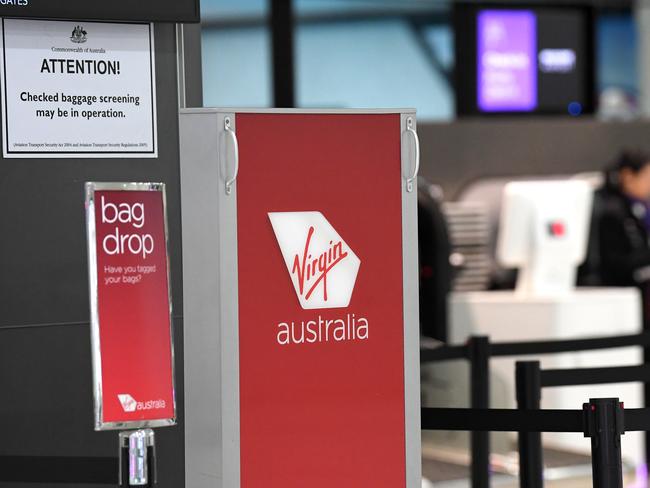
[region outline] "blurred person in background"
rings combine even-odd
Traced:
[[[613,166],[606,171],[604,186],[596,194],[596,205],[594,222],[600,259],[600,281],[603,286],[640,286],[644,294],[644,302],[648,303],[647,286],[650,280],[650,155],[639,151],[623,151]],[[649,310],[644,310],[644,317],[650,317]]]
[[[624,151],[619,157],[615,165],[606,172],[604,187],[595,194],[593,224],[598,237],[597,241],[601,284],[605,286],[636,286],[641,290],[643,330],[650,330],[650,198],[650,154],[638,151]],[[650,398],[650,383],[644,383],[644,394],[646,407]],[[644,347],[644,363],[650,363],[650,347]],[[646,446],[650,446],[650,432],[646,432],[645,439]]]

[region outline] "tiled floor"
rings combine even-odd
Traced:
[[[425,449],[422,462],[423,488],[466,488],[470,487],[468,460],[466,453],[450,450],[439,450]],[[544,454],[545,466],[545,488],[592,488],[591,467],[591,461],[590,457],[568,452],[547,449]],[[516,475],[516,454],[510,456],[502,456],[493,461],[493,471],[491,486],[501,488],[519,488],[519,481]],[[634,472],[627,466],[624,487],[647,488],[634,483]]]

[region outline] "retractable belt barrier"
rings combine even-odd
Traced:
[[[644,333],[620,336],[562,340],[490,343],[490,356],[517,356],[551,354],[568,352],[638,346],[650,347],[650,333]],[[472,336],[466,345],[442,346],[434,348],[422,348],[420,352],[420,363],[435,362],[457,359],[469,359],[469,344],[480,336]]]
[[[527,414],[540,408],[540,404],[542,388],[615,383],[640,382],[646,383],[650,382],[650,365],[646,364],[635,366],[541,370],[539,361],[518,361],[516,365],[516,375],[517,403],[520,410]],[[540,435],[519,430],[520,484],[521,488],[541,488],[543,484],[543,453]],[[626,430],[648,431],[650,427],[650,409],[626,410]]]
[[[491,357],[540,355],[637,346],[650,348],[650,331],[638,334],[580,339],[490,343],[487,336],[471,336],[465,345],[442,346],[434,348],[420,348],[420,364],[461,359],[470,361],[470,405],[475,414],[458,412],[465,409],[433,409],[439,412],[448,411],[441,419],[453,420],[454,416],[476,415],[477,411],[495,412],[491,420],[498,421],[500,415],[504,415],[508,422],[512,421],[511,412],[503,414],[496,410],[486,410],[489,406],[489,362]],[[561,386],[571,379],[585,382],[567,384],[591,384],[628,381],[650,381],[650,366],[643,365],[634,367],[606,368],[590,368],[582,370],[560,370],[545,372],[545,381],[550,382],[545,386]],[[541,477],[536,476],[542,471],[541,458],[541,432],[579,432],[583,430],[519,430],[506,425],[504,431],[519,431],[520,477],[522,487],[535,488],[541,486]],[[487,488],[489,484],[490,463],[489,431],[501,430],[488,423],[481,428],[475,429],[469,428],[457,429],[429,424],[429,428],[435,430],[471,430],[471,474],[472,488]],[[523,416],[533,411],[539,412],[539,399],[534,394],[521,397],[518,390],[518,404],[521,409],[528,409]],[[649,422],[636,430],[645,431],[650,430],[650,416]],[[605,378],[613,378],[626,377],[623,381],[601,381]],[[427,429],[424,423],[424,416],[427,409],[423,409],[423,429]],[[539,446],[539,455],[532,446]],[[562,429],[565,425],[552,423]],[[467,422],[481,422],[475,418]],[[593,379],[592,375],[598,375],[598,380]],[[635,412],[631,418],[638,418]]]
[[[621,449],[621,436],[626,431],[640,430],[645,431],[650,424],[650,409],[641,409],[624,411],[623,405],[616,397],[615,398],[590,399],[588,403],[584,403],[582,410],[522,410],[500,409],[422,408],[422,428],[426,430],[497,431],[516,431],[522,433],[561,432],[582,432],[585,437],[591,438],[593,484],[594,488],[623,488]],[[629,421],[625,420],[629,414]]]
[[[620,435],[627,431],[650,431],[650,408],[623,410],[617,399],[593,399],[580,410],[539,410],[539,396],[535,393],[545,387],[637,381],[650,382],[650,365],[603,368],[540,370],[537,362],[518,363],[518,410],[489,409],[489,357],[535,355],[637,346],[650,347],[650,332],[635,335],[555,341],[517,342],[491,344],[487,337],[472,337],[465,345],[420,349],[420,363],[465,359],[471,362],[471,408],[425,408],[421,410],[423,430],[459,430],[472,432],[472,488],[487,488],[489,484],[489,432],[498,431],[520,432],[521,484],[527,488],[541,487],[541,443],[537,443],[540,432],[581,432],[592,439],[594,487],[613,488],[623,485],[616,479],[621,470],[620,451]],[[82,484],[87,483],[113,485],[118,484],[119,459],[112,457],[99,458],[87,457],[50,457],[0,456],[0,482],[35,482]],[[618,446],[618,461],[613,464],[607,460],[616,455],[615,442]],[[599,452],[597,446],[606,446],[614,451]]]
[[[529,411],[514,409],[486,409],[464,408],[422,408],[422,430],[429,430],[498,432],[583,432],[583,410],[539,410]]]

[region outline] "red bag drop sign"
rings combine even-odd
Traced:
[[[95,426],[97,430],[128,427],[173,425],[175,421],[175,401],[173,363],[173,350],[168,269],[166,221],[163,185],[154,184],[126,184],[139,189],[118,189],[122,184],[88,183],[87,188],[87,215],[91,296],[93,356],[95,391]]]

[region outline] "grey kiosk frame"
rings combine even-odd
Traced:
[[[238,151],[236,133],[236,113],[284,114],[400,114],[401,125],[403,313],[404,335],[404,380],[406,488],[421,487],[421,444],[419,350],[417,204],[417,175],[419,163],[419,146],[416,132],[415,109],[322,110],[282,109],[184,109],[180,115],[180,134],[184,294],[185,468],[186,485],[195,488],[236,488],[240,486],[239,350],[238,329],[237,189]]]

